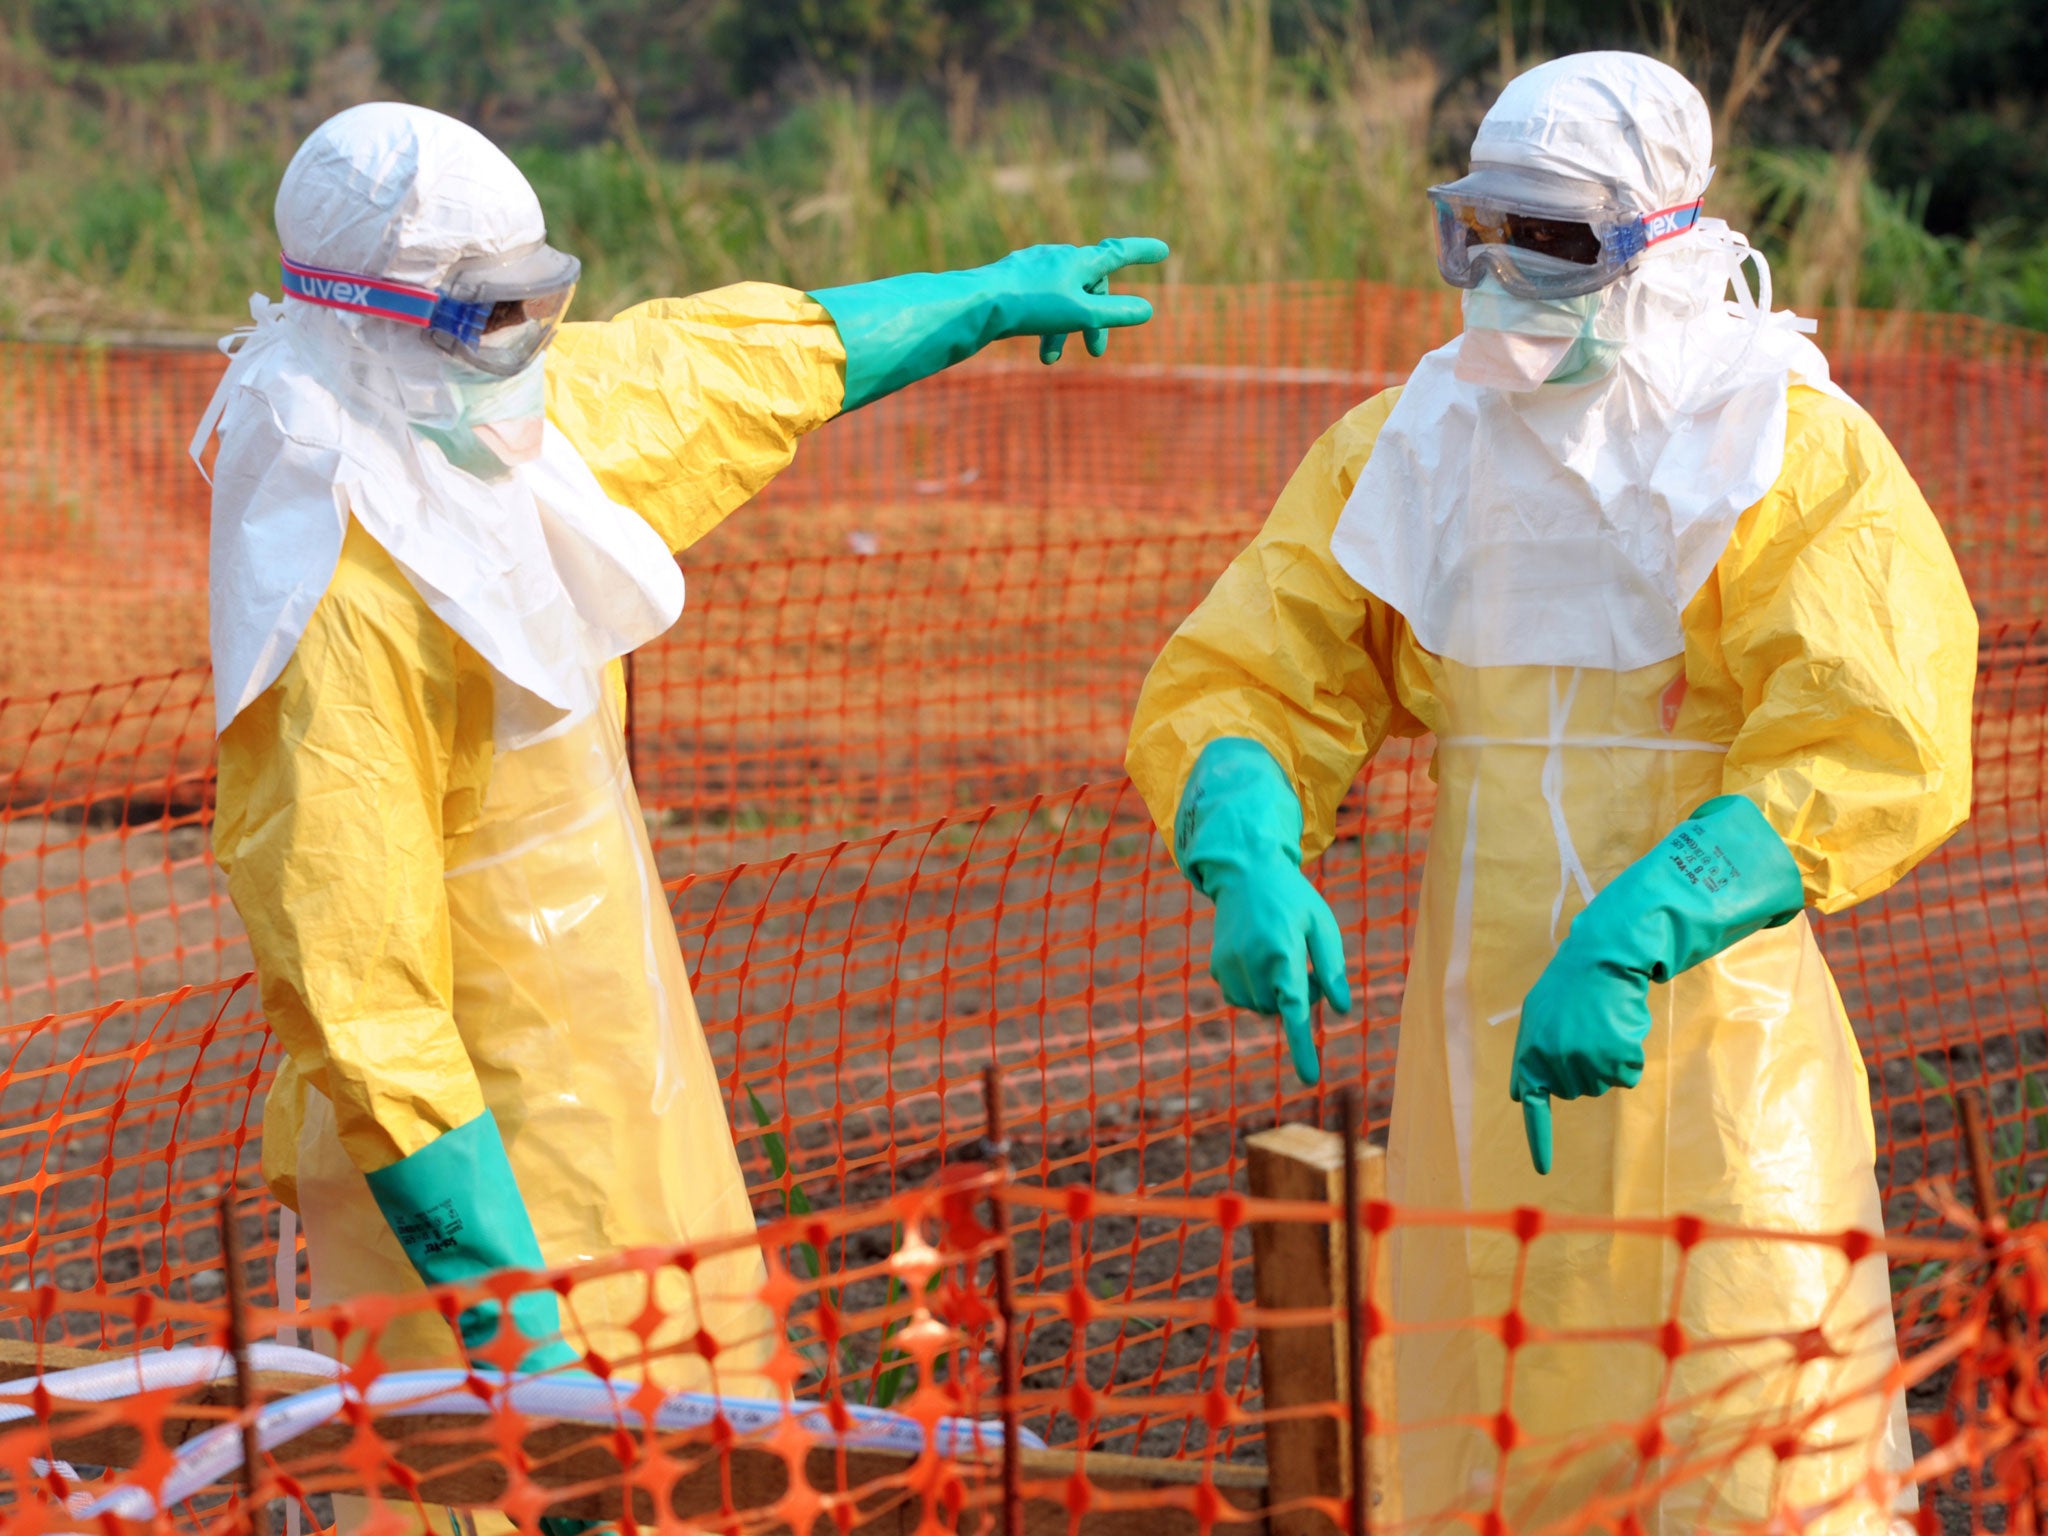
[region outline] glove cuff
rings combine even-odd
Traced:
[[[1198,891],[1214,899],[1220,887],[1251,870],[1300,866],[1303,816],[1298,796],[1286,772],[1263,744],[1244,738],[1220,738],[1203,749],[1185,783],[1174,821],[1174,852],[1181,869]]]
[[[1803,878],[1779,835],[1747,797],[1728,795],[1709,800],[1613,882],[1576,920],[1564,943],[1591,943],[1605,963],[1618,965],[1660,983],[1716,955],[1755,932],[1789,923],[1804,907]]]
[[[904,274],[865,283],[812,291],[808,296],[827,311],[840,335],[847,359],[843,414],[968,359],[1002,334],[995,299],[980,268],[953,272]]]
[[[493,1115],[488,1110],[394,1164],[366,1175],[370,1192],[408,1259],[427,1285],[456,1283],[504,1268],[542,1269],[544,1260]],[[519,1294],[510,1302],[516,1328],[529,1340],[556,1340],[560,1332],[558,1300],[550,1291]],[[493,1300],[468,1307],[459,1319],[464,1345],[473,1351],[496,1337],[501,1307]],[[546,1353],[550,1365],[563,1346],[556,1342],[553,1354],[546,1343],[526,1357],[530,1363]]]

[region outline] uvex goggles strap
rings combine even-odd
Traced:
[[[332,271],[293,261],[289,256],[281,256],[281,278],[284,294],[302,301],[352,312],[371,315],[445,333],[464,343],[474,344],[483,331],[494,307],[490,301],[467,303],[427,289],[376,278]]]
[[[1612,233],[1611,241],[1617,257],[1622,261],[1632,260],[1650,247],[1687,232],[1695,226],[1701,214],[1704,199],[1702,198],[1644,215],[1634,223],[1623,225]]]

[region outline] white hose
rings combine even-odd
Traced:
[[[30,1396],[39,1384],[53,1396],[80,1402],[105,1402],[130,1397],[142,1392],[194,1386],[234,1374],[230,1351],[214,1346],[189,1346],[165,1351],[147,1351],[134,1356],[0,1384],[0,1399]],[[303,1349],[267,1343],[255,1343],[248,1350],[252,1370],[332,1377],[341,1376],[344,1366],[331,1357]],[[32,1407],[0,1403],[0,1424],[34,1416]]]
[[[640,1431],[645,1419],[631,1405],[638,1383],[604,1382],[582,1373],[504,1378],[495,1372],[441,1369],[389,1373],[361,1392],[341,1380],[264,1405],[257,1418],[257,1442],[267,1451],[337,1418],[351,1400],[391,1416],[516,1412],[524,1416]],[[927,1447],[924,1425],[905,1415],[855,1404],[841,1405],[850,1427],[835,1432],[824,1408],[816,1403],[721,1397],[705,1393],[676,1393],[656,1409],[655,1429],[669,1433],[707,1427],[720,1414],[739,1435],[766,1435],[793,1413],[804,1430],[822,1443],[920,1453]],[[232,1373],[233,1361],[226,1350],[208,1346],[155,1352],[40,1377],[40,1384],[53,1396],[75,1401],[110,1402],[144,1391],[198,1385]],[[111,1490],[80,1512],[85,1518],[107,1513],[145,1521],[233,1475],[243,1465],[240,1428],[227,1423],[184,1444],[156,1491],[133,1484]],[[1001,1423],[945,1418],[933,1426],[932,1447],[940,1456],[959,1457],[1002,1445]],[[249,1351],[251,1368],[338,1378],[344,1367],[330,1357],[274,1344],[253,1344]],[[39,1382],[34,1377],[0,1385],[0,1397],[28,1395]],[[0,1404],[0,1423],[34,1416],[29,1404]],[[1026,1448],[1044,1449],[1043,1439],[1025,1429],[1019,1434]],[[479,1379],[497,1388],[485,1402],[471,1388]]]

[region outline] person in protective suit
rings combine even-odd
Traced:
[[[1437,798],[1402,1009],[1388,1150],[1391,1200],[1438,1211],[1536,1210],[1533,1227],[1401,1224],[1392,1230],[1399,1477],[1409,1523],[1561,1520],[1669,1531],[1758,1526],[1790,1509],[1818,1529],[1884,1529],[1885,1475],[1909,1461],[1902,1402],[1882,1388],[1896,1352],[1884,1259],[1761,1237],[1714,1236],[1682,1248],[1670,1217],[1811,1234],[1882,1230],[1866,1069],[1804,909],[1835,912],[1887,888],[1967,817],[1976,620],[1942,533],[1891,444],[1840,388],[1794,316],[1771,313],[1767,267],[1701,203],[1711,174],[1710,114],[1676,71],[1635,54],[1596,53],[1554,60],[1513,80],[1477,130],[1469,176],[1432,190],[1442,275],[1463,289],[1464,333],[1335,424],[1309,451],[1262,530],[1157,658],[1136,711],[1127,764],[1188,880],[1216,905],[1211,970],[1231,1004],[1279,1016],[1302,1080],[1318,1080],[1313,1005],[1350,1002],[1339,925],[1299,866],[1327,847],[1344,793],[1387,737],[1433,735]]]
[[[193,449],[218,428],[210,567],[219,767],[214,849],[251,940],[264,1010],[286,1053],[265,1107],[263,1164],[272,1189],[303,1218],[316,1303],[467,1278],[498,1267],[560,1265],[638,1245],[715,1242],[754,1230],[747,1192],[624,754],[622,656],[677,621],[684,585],[674,558],[787,466],[803,433],[1009,336],[1038,335],[1048,363],[1075,329],[1100,354],[1108,329],[1149,319],[1144,299],[1106,293],[1111,272],[1166,255],[1155,240],[1027,249],[976,271],[912,275],[807,294],[758,283],[641,304],[607,323],[563,324],[579,263],[548,245],[539,200],[511,161],[474,129],[418,107],[373,103],[341,113],[313,132],[286,170],[276,201],[285,299],[258,300]],[[669,1386],[759,1392],[771,1340],[756,1249],[732,1243],[694,1268],[579,1286],[566,1320],[548,1290],[517,1298],[509,1355],[494,1304],[461,1316],[462,1346],[538,1369],[594,1349]],[[413,1363],[457,1357],[449,1329],[431,1313],[401,1318],[376,1341],[384,1361]],[[652,1299],[661,1317],[651,1336],[635,1332]]]

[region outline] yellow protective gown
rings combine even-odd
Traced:
[[[249,932],[268,1019],[288,1052],[265,1106],[264,1171],[276,1194],[304,1216],[315,1303],[420,1287],[363,1179],[491,1108],[546,1260],[558,1265],[640,1244],[679,1244],[754,1228],[723,1102],[624,756],[622,669],[609,668],[607,706],[566,730],[510,752],[494,750],[497,693],[489,666],[431,612],[382,548],[351,522],[336,573],[281,676],[220,736],[215,851]],[[613,498],[635,509],[677,550],[700,537],[790,462],[798,437],[835,415],[843,396],[844,351],[826,312],[799,293],[755,283],[636,307],[610,323],[564,326],[547,360],[548,412]],[[757,1300],[760,1256],[744,1248],[685,1277],[671,1268],[658,1278],[662,1327],[644,1343],[631,1327],[651,1298],[638,1275],[578,1287],[562,1306],[567,1334],[622,1363],[693,1337],[702,1323],[721,1344],[714,1384],[727,1393],[759,1392],[771,1321]],[[405,1319],[377,1343],[383,1359],[415,1365],[455,1356],[450,1329],[430,1313]],[[700,1360],[681,1351],[647,1371],[672,1389],[713,1385]]]
[[[1563,897],[1560,936],[1583,903],[1570,852],[1599,890],[1709,796],[1750,795],[1795,856],[1810,904],[1830,913],[1887,888],[1950,834],[1968,814],[1976,619],[1940,529],[1896,454],[1865,413],[1829,395],[1794,387],[1781,478],[1741,519],[1713,575],[1684,612],[1684,657],[1631,672],[1462,666],[1421,650],[1402,617],[1360,589],[1329,554],[1330,535],[1398,391],[1361,404],[1314,445],[1258,536],[1164,649],[1143,689],[1128,768],[1169,841],[1182,783],[1202,747],[1224,735],[1259,740],[1291,775],[1305,807],[1304,855],[1327,847],[1343,793],[1387,736],[1435,734],[1439,790],[1402,1010],[1389,1150],[1389,1196],[1401,1205],[1456,1212],[1524,1207],[1598,1218],[1701,1217],[1800,1234],[1882,1229],[1865,1066],[1807,919],[1751,937],[1653,992],[1642,1085],[1554,1106],[1557,1170],[1537,1176],[1508,1087],[1519,1004],[1553,953],[1553,904]],[[1853,1495],[1866,1466],[1905,1464],[1903,1409],[1870,1386],[1897,1357],[1883,1258],[1849,1266],[1838,1248],[1759,1239],[1680,1246],[1661,1237],[1547,1231],[1529,1240],[1451,1226],[1396,1226],[1390,1244],[1398,1328],[1395,1345],[1404,1519],[1432,1529],[1497,1508],[1512,1529],[1588,1512],[1604,1497],[1633,1504],[1651,1531],[1748,1526],[1781,1507],[1838,1503],[1819,1529],[1884,1530],[1888,1514]],[[1732,1444],[1754,1423],[1800,1426],[1802,1412],[1826,1403],[1785,1460]],[[1532,1329],[1581,1335],[1507,1349],[1499,1322],[1513,1312]],[[1795,1365],[1789,1336],[1820,1327],[1835,1353]],[[1656,1332],[1672,1320],[1697,1347],[1667,1359]],[[1516,1435],[1496,1439],[1506,1407]]]

